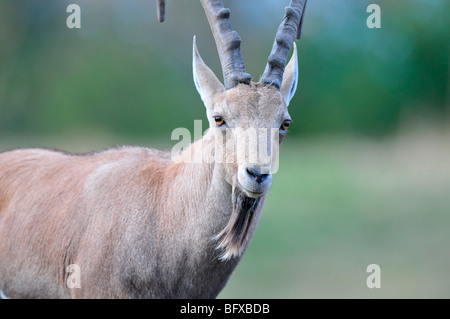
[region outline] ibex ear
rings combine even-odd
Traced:
[[[293,54],[288,64],[285,69],[281,86],[280,92],[286,103],[287,106],[294,95],[297,87],[298,81],[298,67],[297,54],[297,50],[295,42],[293,44]]]
[[[193,72],[194,82],[197,89],[206,107],[208,108],[212,105],[215,95],[225,90],[225,88],[208,66],[204,62],[201,57],[198,51],[196,44],[196,38],[194,35],[193,44]]]

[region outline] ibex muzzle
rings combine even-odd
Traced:
[[[202,163],[174,160],[168,152],[136,147],[122,147],[92,154],[80,155],[40,149],[24,149],[0,153],[0,295],[12,298],[214,298],[221,291],[249,243],[254,231],[271,182],[277,147],[282,142],[291,121],[287,108],[297,86],[298,69],[296,49],[287,67],[287,56],[299,28],[306,0],[292,0],[278,31],[268,63],[260,82],[254,83],[245,69],[240,52],[240,37],[231,27],[229,13],[220,0],[201,0],[216,41],[224,77],[223,85],[201,59],[194,41],[193,70],[195,85],[205,105],[210,128],[200,140],[192,144],[179,155],[182,160],[192,156],[209,159]],[[165,1],[161,0],[157,4],[163,20]],[[214,160],[221,148],[225,161]],[[267,156],[253,157],[255,151]]]

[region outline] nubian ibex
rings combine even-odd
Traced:
[[[265,144],[258,139],[256,150],[271,149],[282,141],[291,122],[287,107],[297,87],[298,69],[296,48],[287,66],[287,57],[295,38],[299,36],[306,0],[292,0],[279,27],[267,65],[259,82],[255,83],[245,69],[240,50],[240,37],[231,27],[229,13],[220,0],[201,0],[215,39],[223,71],[223,85],[199,56],[194,37],[193,54],[193,71],[195,85],[205,105],[210,127],[201,139],[193,143],[175,158],[169,153],[147,148],[123,147],[82,155],[43,149],[20,149],[0,153],[0,288],[2,295],[11,298],[215,298],[223,288],[247,247],[256,227],[265,198],[272,181],[271,167],[277,152],[269,152],[269,162],[249,161],[249,143],[238,143],[249,138],[240,134],[248,128],[257,128],[258,136],[263,135],[260,129],[279,133],[266,135]],[[72,265],[77,265],[79,285],[69,285]],[[240,148],[228,146],[245,144],[243,160],[236,160]],[[220,145],[227,160],[219,162],[215,156]],[[203,161],[190,161],[199,156]]]

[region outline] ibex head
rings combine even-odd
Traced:
[[[286,66],[288,54],[295,38],[300,38],[302,18],[306,0],[291,0],[290,6],[286,7],[286,13],[278,30],[266,68],[259,82],[252,82],[251,77],[246,71],[240,51],[241,40],[237,32],[232,30],[229,18],[230,11],[224,8],[221,0],[201,0],[204,9],[215,39],[221,63],[224,80],[223,85],[201,58],[197,49],[195,37],[193,48],[193,71],[195,85],[206,107],[210,130],[215,132],[215,143],[216,161],[219,146],[224,152],[225,160],[221,170],[223,177],[232,187],[232,197],[233,210],[228,224],[215,238],[221,241],[217,247],[225,250],[220,259],[227,260],[234,256],[240,256],[245,248],[257,220],[259,202],[270,186],[272,181],[273,164],[276,160],[278,147],[285,135],[291,121],[288,106],[296,90],[298,79],[298,68],[296,46],[290,61]]]
[[[290,61],[286,67],[287,57],[295,37],[299,37],[303,11],[306,0],[292,0],[290,6],[286,7],[286,14],[276,35],[272,51],[268,59],[268,63],[260,81],[256,83],[251,81],[251,76],[246,72],[240,50],[241,40],[237,32],[232,30],[229,18],[230,10],[224,8],[221,0],[201,0],[215,39],[223,71],[224,86],[199,56],[194,36],[193,55],[193,69],[195,85],[206,107],[210,127],[221,131],[224,136],[223,140],[226,145],[237,145],[234,152],[224,146],[227,158],[235,158],[225,165],[225,180],[251,198],[258,198],[265,194],[272,182],[271,169],[277,152],[273,151],[283,139],[290,124],[291,120],[288,110],[288,105],[294,94],[298,83],[298,69],[296,48],[294,43],[294,51]],[[243,145],[242,154],[246,154],[243,160],[236,158],[239,150],[239,145]],[[250,141],[249,132],[255,132],[257,139],[257,143]],[[270,159],[264,162],[260,156],[263,151]],[[255,152],[259,153],[250,161],[251,155]],[[238,142],[247,140],[247,144]]]

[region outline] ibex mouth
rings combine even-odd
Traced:
[[[254,200],[258,199],[267,193],[267,190],[248,189],[249,188],[242,187],[240,191],[244,197],[245,195],[250,201],[250,199]]]
[[[256,210],[260,202],[260,197],[256,198],[249,197],[238,188],[234,187],[232,194],[232,201],[233,209],[228,223],[222,231],[218,235],[213,238],[216,240],[221,240],[216,249],[223,249],[223,252],[219,258],[223,261],[229,260],[233,257],[239,257],[244,251],[251,237],[251,235],[256,225],[258,218],[256,215]]]
[[[254,199],[258,199],[259,198],[265,194],[265,192],[257,192],[248,190],[244,190],[245,194],[250,198]]]

